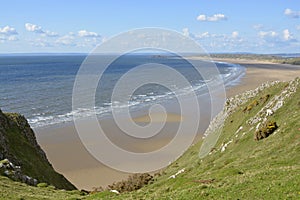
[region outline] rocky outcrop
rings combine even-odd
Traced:
[[[270,116],[276,113],[278,109],[282,107],[289,98],[296,92],[299,87],[300,83],[300,79],[296,77],[296,79],[286,83],[285,87],[280,92],[276,94],[272,97],[268,94],[260,98],[255,100],[242,109],[243,112],[249,114],[252,109],[260,104],[261,108],[256,114],[246,121],[246,124],[252,127],[250,130],[254,129],[256,127],[254,134],[255,140],[259,140],[267,137],[274,132],[278,128],[277,124],[269,123],[268,122]],[[210,155],[221,133],[226,119],[239,108],[244,105],[252,98],[256,97],[263,91],[268,88],[272,87],[281,83],[282,82],[277,81],[272,82],[268,82],[263,84],[256,89],[247,91],[243,93],[227,99],[226,103],[223,109],[211,122],[204,135],[204,140],[200,150],[199,157],[202,158],[206,156],[206,155]],[[222,144],[219,151],[223,152],[232,141],[232,139],[226,143]],[[244,127],[240,127],[234,135],[235,138],[239,133],[239,131]],[[244,132],[242,135],[246,133]]]
[[[295,81],[290,81],[290,82],[286,84],[285,88],[280,93],[276,95],[264,106],[261,109],[254,117],[250,118],[247,122],[249,125],[253,125],[258,124],[256,130],[257,128],[257,130],[267,122],[268,116],[272,115],[280,108],[284,105],[285,101],[289,98],[296,92],[299,85],[300,80],[298,79],[293,80]]]
[[[22,170],[20,166],[17,166],[15,165],[7,159],[5,159],[0,161],[0,175],[4,175],[16,181],[19,181],[28,184],[28,185],[37,186],[38,182],[38,180],[26,175],[22,173]]]
[[[222,111],[218,114],[215,117],[210,123],[203,136],[204,140],[202,145],[200,149],[199,156],[201,158],[203,158],[210,153],[216,144],[222,132],[225,120],[238,108],[242,105],[249,101],[249,99],[250,99],[256,96],[262,91],[275,85],[279,83],[279,81],[275,81],[273,82],[268,82],[263,84],[257,88],[256,89],[247,91],[243,93],[230,98],[225,102],[225,105]],[[221,149],[222,149],[226,148],[228,144],[226,145],[224,144],[225,146],[222,145]],[[253,108],[249,109],[247,108],[243,110],[245,111],[250,110]]]
[[[20,173],[20,170],[14,169],[7,169],[6,168],[7,172],[11,172],[12,177],[17,177],[14,179],[27,183],[32,183],[33,185],[38,182],[45,182],[56,187],[56,188],[69,190],[76,189],[71,183],[60,174],[55,171],[52,166],[47,159],[46,155],[37,142],[35,135],[33,131],[27,121],[25,117],[19,114],[15,113],[3,113],[0,109],[0,160],[7,159],[14,166],[18,166],[22,169],[22,173]],[[7,165],[8,167],[12,165]],[[26,179],[25,181],[24,176]]]

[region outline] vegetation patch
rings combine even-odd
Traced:
[[[270,96],[270,94],[267,94],[265,95],[261,97],[260,96],[260,101],[264,104],[265,103],[269,100]]]
[[[274,132],[278,127],[276,123],[277,122],[271,121],[269,121],[265,123],[260,129],[255,132],[255,140],[258,140],[256,141],[266,138]]]
[[[259,102],[257,100],[253,100],[252,102],[243,109],[243,112],[250,112],[255,106],[259,105]]]
[[[127,180],[124,180],[119,182],[113,183],[114,184],[108,186],[108,189],[111,190],[116,190],[121,193],[124,192],[128,192],[132,191],[137,190],[148,184],[153,182],[153,176],[147,173],[143,173],[141,174],[136,174],[129,176]]]
[[[244,112],[249,112],[255,107],[256,107],[261,104],[262,105],[266,103],[269,99],[271,95],[269,94],[267,94],[262,96],[258,99],[259,100],[255,99],[245,107],[244,106],[243,112],[246,113]]]
[[[37,187],[48,187],[48,184],[43,182],[44,183],[39,183],[38,182]]]

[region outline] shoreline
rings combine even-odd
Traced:
[[[105,186],[119,180],[126,179],[129,173],[118,172],[101,164],[91,156],[82,144],[73,126],[71,125],[65,127],[49,128],[44,130],[40,129],[35,129],[38,141],[41,146],[46,153],[50,162],[57,171],[62,174],[80,189],[85,189],[90,190],[94,187]],[[234,85],[229,85],[226,89],[226,94],[227,98],[234,96],[244,91],[254,89],[263,83],[269,81],[286,81],[291,80],[300,75],[300,66],[250,61],[226,59],[215,59],[215,61],[237,64],[244,66],[246,69],[245,75]],[[169,142],[169,138],[157,138],[157,139],[142,145],[137,144],[133,147],[130,147],[129,150],[137,150],[144,151],[162,147]],[[185,119],[186,117],[170,114],[170,125],[165,131],[166,133],[173,132],[171,130],[177,126],[180,121]],[[142,115],[136,118],[137,122],[148,122],[150,117]],[[105,123],[110,131],[117,131],[108,119]],[[161,116],[156,116],[156,119],[160,120]],[[204,133],[203,129],[199,134]]]
[[[300,76],[300,66],[298,65],[282,64],[278,64],[269,62],[257,61],[236,60],[232,59],[221,59],[223,60],[216,59],[216,61],[222,61],[241,65],[246,68],[246,72],[245,76],[241,78],[237,86],[234,86],[226,89],[227,98],[231,97],[251,89],[254,89],[266,82],[279,81],[289,81],[294,79]]]

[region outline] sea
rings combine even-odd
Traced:
[[[61,125],[72,122],[74,113],[79,114],[84,118],[95,112],[99,118],[110,117],[113,105],[115,109],[129,107],[133,110],[140,110],[155,104],[172,102],[176,97],[174,90],[176,90],[176,94],[187,94],[191,92],[201,95],[205,92],[204,88],[206,81],[212,81],[214,77],[210,77],[211,80],[205,80],[191,65],[187,60],[176,55],[134,54],[123,55],[108,66],[100,80],[95,97],[95,106],[93,110],[72,110],[72,98],[74,82],[77,74],[83,62],[87,58],[88,54],[2,54],[0,57],[0,109],[4,112],[15,112],[20,113],[26,117],[30,125],[34,128],[42,128],[57,125]],[[176,70],[188,80],[191,86],[183,88],[175,85],[172,90],[158,84],[146,84],[130,94],[130,101],[121,102],[112,102],[111,98],[114,87],[118,80],[126,73],[135,67],[146,63],[159,63],[170,67]],[[238,83],[240,79],[245,73],[245,68],[239,65],[221,62],[215,62],[225,85],[229,87]],[[204,68],[209,66],[209,61],[199,61],[196,62]],[[146,72],[138,75],[142,77],[147,75]],[[108,55],[99,55],[105,59]]]

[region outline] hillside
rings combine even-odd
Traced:
[[[3,113],[0,109],[0,159],[4,164],[4,162],[11,163],[16,170],[19,170],[19,167],[14,167],[20,165],[21,175],[13,176],[20,181],[22,181],[35,186],[39,182],[44,182],[54,186],[57,188],[71,190],[76,188],[66,179],[62,175],[55,172],[53,168],[49,162],[44,152],[37,143],[34,133],[30,127],[25,117],[15,113]],[[8,159],[8,161],[4,160]],[[34,180],[36,181],[29,181]]]
[[[246,92],[228,100],[224,109],[211,124],[206,133],[205,142],[217,134],[221,133],[215,146],[208,149],[209,155],[199,159],[199,153],[203,140],[194,145],[180,158],[155,177],[154,182],[136,191],[117,194],[107,191],[81,196],[78,191],[66,192],[49,188],[37,188],[14,182],[4,177],[0,177],[0,191],[16,191],[9,194],[14,198],[19,197],[37,199],[42,195],[47,199],[68,199],[76,198],[87,199],[252,199],[299,199],[300,195],[300,114],[300,78],[288,83],[276,82],[264,84],[255,90]],[[221,118],[226,118],[223,126],[219,123]]]
[[[234,98],[229,99],[224,110],[219,116],[225,114],[227,117],[219,139],[215,147],[210,154],[202,159],[199,158],[199,151],[203,140],[193,146],[179,159],[165,170],[157,179],[154,183],[134,192],[118,195],[111,193],[100,193],[90,197],[87,199],[92,199],[101,198],[105,199],[114,197],[116,199],[285,199],[289,198],[294,199],[298,199],[300,195],[300,154],[300,84],[299,78],[291,83],[279,83],[265,84],[255,90],[247,92]],[[267,121],[274,121],[278,126],[277,130],[268,137],[258,141],[254,139],[255,130],[259,122],[253,119],[259,119],[263,121],[265,117],[266,109],[274,109],[274,113],[270,116],[266,116]],[[219,125],[216,119],[208,130],[212,136],[218,129]],[[178,175],[174,179],[170,177],[184,168],[184,172]],[[278,106],[282,102],[282,107]],[[248,107],[248,111],[244,110]]]

